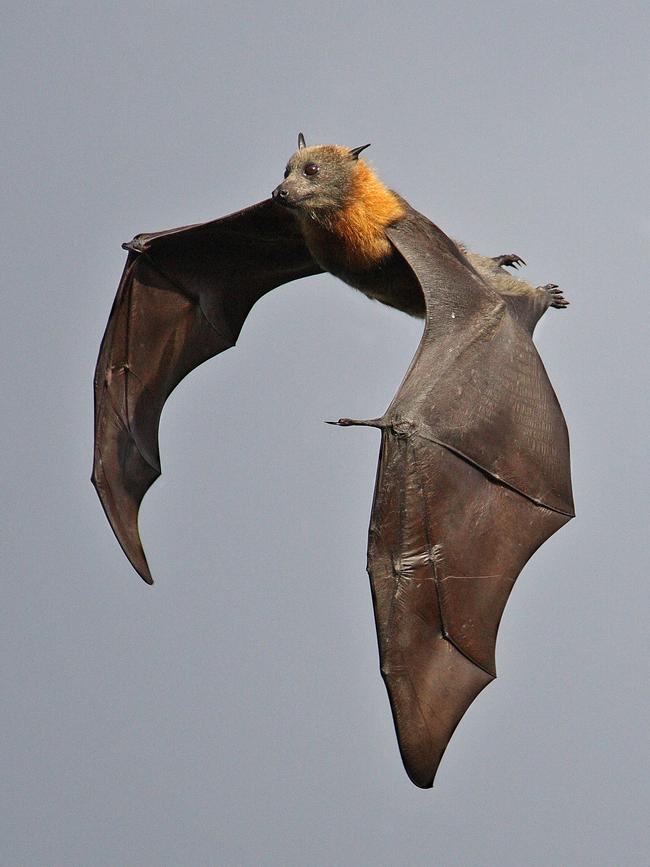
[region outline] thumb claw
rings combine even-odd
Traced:
[[[383,420],[378,418],[376,419],[362,420],[347,418],[341,418],[337,421],[325,421],[325,423],[340,426],[367,426],[380,428],[384,426]]]

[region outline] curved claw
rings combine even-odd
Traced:
[[[563,291],[555,284],[550,283],[536,288],[541,289],[539,290],[546,292],[550,299],[550,306],[559,309],[563,309],[569,306],[570,302],[564,298]]]
[[[518,254],[510,253],[512,254],[503,254],[497,257],[493,257],[493,261],[498,265],[502,267],[505,266],[512,267],[516,269],[527,264]]]

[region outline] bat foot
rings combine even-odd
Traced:
[[[567,308],[570,302],[564,298],[563,291],[555,284],[550,283],[543,286],[537,287],[539,289],[547,293],[550,300],[550,306],[559,309]]]
[[[493,257],[493,261],[498,265],[511,267],[516,269],[527,264],[518,254],[511,253],[509,254],[503,254],[497,257]]]

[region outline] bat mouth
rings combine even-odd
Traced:
[[[292,200],[282,199],[275,199],[276,204],[278,204],[285,209],[294,210],[298,209],[302,203],[306,201],[306,197],[299,199]]]
[[[304,203],[313,197],[310,193],[297,197],[292,197],[289,195],[279,195],[275,189],[271,195],[273,201],[284,208],[292,210],[297,209]]]

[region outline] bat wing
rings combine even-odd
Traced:
[[[95,442],[92,480],[116,536],[131,563],[146,582],[153,583],[138,531],[138,510],[145,493],[160,474],[158,427],[163,404],[180,380],[198,365],[235,344],[244,322],[255,302],[274,287],[321,271],[309,253],[291,215],[268,200],[213,222],[139,236],[125,246],[129,253],[101,346],[95,374]]]
[[[495,677],[495,647],[498,625],[511,589],[521,569],[535,550],[573,515],[567,430],[561,410],[530,335],[538,314],[532,307],[513,310],[478,276],[450,238],[412,209],[404,219],[387,230],[388,237],[416,275],[425,297],[427,312],[423,338],[398,393],[382,419],[376,422],[383,432],[369,536],[368,563],[377,629],[382,674],[387,686],[403,761],[414,784],[431,787],[441,756],[458,722],[480,691]]]

